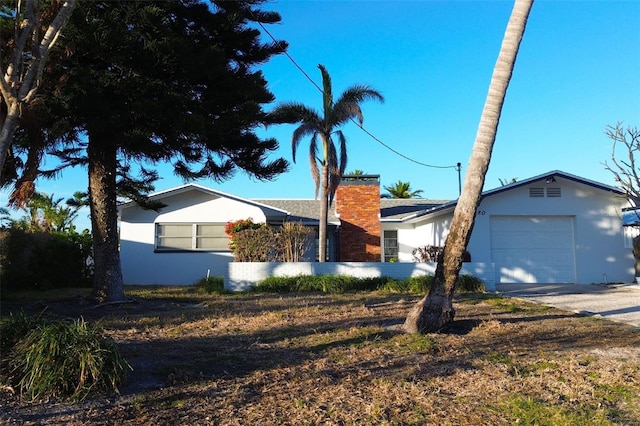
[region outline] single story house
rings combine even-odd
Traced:
[[[476,221],[468,247],[472,261],[492,265],[495,283],[572,283],[633,282],[634,274],[631,240],[637,228],[623,227],[622,212],[628,203],[619,189],[559,171],[547,173],[484,192],[476,214]],[[166,205],[159,212],[142,209],[133,202],[120,205],[120,247],[124,284],[156,284],[189,285],[208,275],[223,275],[233,257],[223,228],[227,222],[247,218],[274,225],[294,221],[318,228],[319,200],[247,199],[195,184],[188,184],[152,194],[150,198]],[[414,262],[412,252],[416,247],[444,245],[457,201],[438,201],[422,199],[381,199],[379,177],[375,175],[345,176],[330,210],[326,259],[335,262]],[[318,260],[316,249],[307,260]]]

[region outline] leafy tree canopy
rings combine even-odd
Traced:
[[[286,42],[259,44],[259,32],[246,24],[250,21],[273,23],[280,20],[278,13],[261,11],[256,8],[263,0],[235,2],[214,1],[209,4],[196,0],[123,2],[102,1],[80,2],[65,31],[65,42],[51,59],[45,105],[38,110],[38,122],[31,134],[26,130],[17,138],[21,140],[14,153],[26,159],[29,151],[33,151],[35,137],[42,139],[39,158],[46,142],[48,151],[64,160],[61,166],[53,170],[39,172],[40,176],[55,178],[64,167],[88,164],[87,140],[93,136],[117,145],[118,190],[121,196],[145,203],[144,194],[153,189],[152,184],[158,177],[153,165],[170,162],[174,165],[175,173],[186,180],[206,178],[222,181],[240,169],[261,180],[268,180],[287,170],[289,164],[283,159],[268,160],[268,155],[279,147],[275,139],[259,139],[255,133],[256,128],[269,122],[261,106],[274,100],[261,71],[255,68],[286,49]],[[27,171],[26,160],[16,161],[17,170]]]

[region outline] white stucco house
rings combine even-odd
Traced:
[[[622,211],[628,204],[621,191],[616,188],[559,171],[547,173],[484,192],[476,216],[476,221],[468,247],[472,262],[491,266],[487,271],[494,283],[572,283],[633,282],[634,274],[630,228],[623,226]],[[317,227],[320,202],[314,200],[290,200],[246,199],[196,184],[188,184],[152,194],[151,198],[166,205],[159,212],[144,210],[133,203],[122,204],[119,208],[122,270],[125,284],[192,284],[207,275],[223,275],[232,259],[224,229],[228,221],[251,218],[255,221],[277,225],[289,220]],[[380,199],[378,175],[344,177],[330,214],[327,259],[331,262],[413,262],[412,251],[417,247],[428,245],[443,246],[457,202],[416,199]]]

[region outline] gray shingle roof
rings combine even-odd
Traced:
[[[400,220],[408,216],[442,205],[448,201],[420,199],[381,199],[380,214],[382,220]],[[316,222],[319,220],[320,204],[320,200],[304,199],[252,199],[252,201],[267,205],[282,210],[289,212],[292,220],[307,222]],[[329,212],[329,223],[339,223],[339,219],[335,214],[335,208],[330,207]]]

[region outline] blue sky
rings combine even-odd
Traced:
[[[344,127],[349,149],[348,172],[357,169],[381,176],[381,185],[388,186],[399,180],[410,182],[413,189],[421,189],[426,199],[455,199],[458,195],[458,174],[453,166],[460,161],[464,177],[494,65],[513,4],[509,1],[317,1],[276,1],[264,6],[281,14],[282,22],[266,28],[276,38],[290,43],[288,53],[315,83],[321,82],[318,64],[325,65],[331,74],[335,96],[354,83],[368,84],[385,95],[385,103],[364,102],[364,128],[383,143],[377,141],[353,124]],[[640,1],[538,1],[534,3],[507,95],[484,189],[500,187],[500,180],[523,179],[557,169],[613,186],[613,176],[601,165],[611,157],[611,144],[604,134],[606,126],[622,122],[625,126],[640,127]],[[286,173],[271,182],[257,182],[240,171],[227,182],[199,181],[204,185],[248,198],[314,198],[314,187],[307,159],[308,142],[302,142],[297,160]],[[296,101],[320,110],[321,93],[285,55],[272,58],[262,69],[277,102]],[[68,171],[57,181],[39,182],[39,190],[57,197],[69,197],[74,191],[86,188],[85,170]],[[259,131],[261,135],[278,138],[281,146],[277,154],[291,161],[291,135],[294,125],[281,125]],[[167,167],[159,167],[162,179],[155,184],[158,191],[184,183]],[[0,193],[0,202],[6,202],[7,191]],[[82,227],[87,223],[82,216],[77,224]]]

